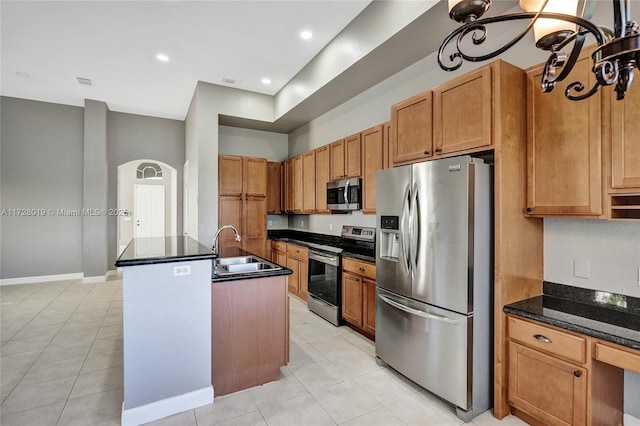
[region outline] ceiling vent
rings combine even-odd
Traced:
[[[223,77],[222,80],[223,83],[230,84],[234,85],[240,83],[240,80],[233,79],[231,78]]]
[[[91,79],[87,78],[80,77],[76,77],[79,84],[83,85],[92,86],[93,86],[93,83]]]

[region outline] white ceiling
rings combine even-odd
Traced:
[[[371,0],[278,1],[10,1],[2,0],[0,4],[1,26],[1,95],[78,106],[84,106],[84,98],[105,101],[111,110],[181,120],[185,118],[197,81],[225,85],[223,77],[240,81],[231,87],[273,95],[281,88],[369,4]],[[312,30],[314,37],[310,40],[302,40],[298,34],[305,29]],[[94,86],[80,86],[75,77],[90,78]],[[155,59],[158,52],[170,56],[170,61],[164,64]],[[273,82],[267,87],[260,82],[263,77],[269,77]],[[20,77],[15,73],[28,73],[29,77]]]

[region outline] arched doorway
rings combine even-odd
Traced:
[[[173,236],[177,235],[177,173],[176,169],[160,161],[148,159],[138,159],[118,166],[117,177],[117,205],[118,211],[129,211],[129,215],[117,215],[117,255],[119,256],[134,237],[152,237]]]

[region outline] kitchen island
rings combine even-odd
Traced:
[[[216,275],[216,257],[222,260],[250,256],[260,264],[263,260],[237,248],[223,248],[218,255],[189,237],[164,237],[160,238],[136,238],[130,243],[116,262],[116,266],[123,267],[124,398],[121,425],[138,425],[211,403],[216,396],[279,379],[279,366],[286,365],[288,354],[288,297],[286,291],[286,275],[292,273],[289,269],[280,267],[252,272]]]

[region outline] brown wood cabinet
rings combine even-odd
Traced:
[[[315,181],[316,185],[315,192],[316,204],[315,208],[317,213],[329,213],[327,206],[327,194],[326,185],[329,181],[330,175],[330,149],[329,145],[325,145],[315,150]]]
[[[375,214],[376,210],[376,171],[384,169],[384,125],[379,125],[362,132],[363,183],[363,197],[362,214]]]
[[[608,88],[602,95],[609,102],[605,106],[606,113],[610,111],[611,123],[611,132],[606,136],[611,139],[608,144],[610,152],[609,157],[610,181],[608,186],[610,201],[610,219],[640,219],[640,140],[638,136],[640,132],[640,94],[637,90],[628,92],[623,101],[617,101],[614,92]],[[636,82],[640,77],[640,73],[635,72]]]
[[[293,213],[294,211],[294,162],[293,158],[285,161],[284,166],[285,170],[284,175],[285,185],[284,189],[285,193],[285,211],[288,213]]]
[[[527,167],[528,177],[526,213],[533,216],[603,217],[602,140],[601,134],[602,124],[602,91],[587,99],[577,102],[566,100],[564,93],[567,83],[560,85],[551,93],[542,93],[539,84],[543,69],[543,65],[527,70],[528,86],[527,100],[528,104],[527,119],[528,136],[527,141]],[[585,83],[590,88],[595,82],[595,77],[591,71],[592,61],[589,55],[585,55],[578,61],[573,69],[569,82],[578,81]]]
[[[280,214],[282,211],[281,199],[282,201],[282,183],[281,179],[282,173],[281,169],[282,169],[281,163],[277,162],[267,162],[267,214]]]
[[[374,339],[375,333],[375,291],[376,287],[375,278],[375,264],[346,257],[343,257],[343,263],[342,286],[342,315],[343,319],[368,337]]]
[[[508,388],[508,397],[515,414],[532,424],[559,425],[619,425],[623,415],[623,394],[624,368],[640,372],[640,352],[562,329],[519,317],[508,316],[509,379]]]
[[[232,194],[219,196],[218,213],[219,219],[218,226],[232,225],[237,228],[242,238],[242,242],[236,242],[233,233],[229,231],[220,234],[218,242],[219,247],[238,247],[262,257],[268,256],[266,230],[267,201],[266,197],[267,185],[267,160],[260,158],[229,156],[219,156],[219,194]],[[229,176],[241,180],[231,182]],[[236,193],[240,187],[240,194]]]
[[[304,188],[303,183],[303,156],[302,154],[293,158],[293,213],[303,213],[303,192]]]
[[[362,175],[361,133],[355,134],[330,144],[331,170],[331,181],[348,178],[359,177]]]
[[[426,91],[399,103],[391,107],[391,132],[392,136],[390,148],[391,154],[391,161],[395,166],[425,160],[433,156],[433,95],[432,91]]]
[[[287,268],[291,269],[292,273],[288,278],[288,291],[306,302],[308,297],[308,248],[289,243],[287,245]]]
[[[303,200],[303,205],[302,212],[306,214],[312,214],[316,212],[316,188],[315,151],[304,152],[303,157],[302,184]]]
[[[393,164],[390,158],[390,149],[391,137],[392,127],[390,121],[383,124],[383,169],[387,169],[393,166]]]
[[[286,267],[287,265],[287,243],[279,241],[271,241],[271,261],[281,266]]]
[[[492,64],[475,71],[471,72],[433,89],[434,110],[434,151],[436,156],[484,147],[486,149],[492,145]]]

